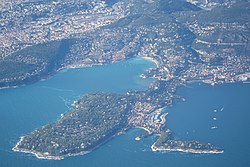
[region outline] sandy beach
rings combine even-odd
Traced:
[[[155,59],[151,57],[140,57],[140,58],[148,60],[154,63],[156,63],[154,64],[158,67],[157,68],[160,66],[159,62]]]

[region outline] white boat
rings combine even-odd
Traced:
[[[136,141],[140,141],[142,139],[140,137],[136,137],[135,139]]]
[[[213,126],[213,127],[210,128],[212,129],[217,129],[218,127],[217,126]]]

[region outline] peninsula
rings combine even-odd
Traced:
[[[165,150],[172,151],[180,151],[192,153],[220,153],[224,152],[209,144],[201,144],[197,141],[193,141],[191,142],[174,140],[171,135],[170,130],[166,129],[166,119],[167,113],[162,111],[162,109],[156,109],[152,104],[143,102],[138,102],[138,94],[127,95],[110,93],[97,93],[93,94],[87,94],[74,103],[75,107],[73,111],[64,114],[57,122],[49,124],[37,129],[25,136],[23,136],[13,149],[15,151],[35,154],[39,158],[60,160],[67,156],[82,155],[90,152],[106,142],[113,137],[122,133],[123,133],[132,128],[140,127],[146,130],[146,134],[141,135],[140,138],[146,137],[149,135],[153,135],[157,134],[161,136],[152,146],[153,151]]]
[[[0,88],[19,86],[32,83],[51,76],[61,69],[81,67],[114,63],[120,61],[136,57],[145,58],[155,62],[157,66],[140,75],[144,78],[154,78],[155,82],[145,91],[130,90],[124,94],[100,93],[85,94],[75,104],[75,108],[67,113],[59,120],[41,127],[22,137],[13,149],[15,151],[33,153],[39,158],[56,159],[61,159],[66,156],[83,154],[93,150],[113,137],[135,127],[139,127],[147,130],[147,133],[136,139],[150,135],[157,135],[161,136],[152,147],[153,151],[159,150],[180,151],[194,153],[222,153],[222,150],[210,144],[203,144],[198,141],[189,141],[175,140],[168,132],[165,108],[173,105],[173,101],[179,101],[184,99],[176,94],[177,89],[193,81],[207,83],[212,85],[245,81],[249,80],[250,64],[249,50],[250,32],[250,0],[213,0],[200,2],[193,0],[93,0],[48,0],[44,1],[18,0],[8,1],[0,4]]]
[[[175,140],[171,132],[168,130],[169,131],[162,132],[159,138],[151,147],[152,151],[172,151],[189,153],[200,154],[217,154],[225,152],[221,149],[212,145],[213,144],[207,143],[205,144],[198,141],[189,141]]]

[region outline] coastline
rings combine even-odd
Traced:
[[[160,67],[160,63],[155,59],[151,57],[137,57],[140,58],[153,62],[156,66],[158,69]]]
[[[59,156],[54,156],[50,155],[46,152],[42,153],[44,152],[33,151],[28,149],[22,149],[18,148],[18,147],[23,140],[25,136],[21,136],[19,141],[17,143],[12,149],[12,151],[17,152],[25,153],[27,154],[31,154],[35,155],[35,157],[39,159],[50,160],[62,160],[67,157],[76,156],[85,155],[95,150],[101,146],[115,137],[122,134],[129,129],[124,128],[126,129],[124,129],[109,137],[102,142],[98,144],[88,151],[80,151],[82,152],[72,154],[72,153],[67,154]]]
[[[0,87],[0,90],[5,89],[14,89],[19,87],[17,86],[7,86],[5,87]]]
[[[164,151],[175,152],[192,153],[193,154],[221,154],[225,152],[223,150],[219,151],[201,151],[203,150],[199,151],[194,149],[174,149],[160,148],[155,146],[155,143],[151,146],[151,150],[154,152],[160,151],[160,152]]]
[[[90,151],[83,151],[78,153],[72,154],[68,154],[61,156],[54,156],[50,155],[46,152],[44,153],[30,150],[26,149],[22,149],[18,148],[18,147],[23,140],[23,138],[26,136],[22,136],[15,146],[15,147],[12,148],[12,151],[16,152],[20,152],[28,154],[32,154],[36,156],[36,158],[40,159],[49,160],[61,160],[65,158],[65,157],[74,156],[84,155],[90,153]]]
[[[58,73],[64,70],[76,69],[89,68],[96,66],[102,66],[104,65],[117,63],[124,60],[134,59],[132,58],[128,58],[130,59],[125,59],[118,61],[109,62],[101,63],[85,64],[83,63],[67,65],[67,66],[60,67],[51,71],[46,74],[48,75],[38,75],[36,76],[37,78],[33,80],[23,81],[17,82],[13,82],[7,86],[0,86],[0,90],[3,89],[19,88],[19,87],[28,85],[41,81],[47,80],[49,79]],[[159,63],[154,59],[149,57],[134,57],[136,58],[140,58],[148,60],[155,63],[158,67]],[[11,86],[12,85],[14,86]]]
[[[142,129],[148,132],[149,134],[152,133],[150,130],[144,127],[136,127],[134,128],[141,129]]]
[[[33,150],[25,149],[18,148],[18,147],[22,141],[24,137],[23,135],[20,140],[12,150],[16,152],[21,152],[26,153],[33,154],[39,159],[45,159],[60,160],[65,158],[66,157],[71,156],[84,155],[88,153],[88,152],[85,151],[74,154],[68,154],[61,156],[52,156],[48,154],[45,153],[47,152],[38,152]],[[158,148],[154,146],[153,147],[154,143],[151,147],[152,151],[174,151],[190,153],[206,153],[213,154],[217,152],[209,151],[199,151],[191,149],[166,149],[159,147]],[[156,60],[150,57],[140,57],[140,58],[146,59],[153,62],[157,65],[160,63],[156,61]],[[152,132],[148,129],[143,127],[135,127],[138,128],[142,129],[150,133]],[[160,113],[163,108],[162,108],[161,108],[157,110],[159,110]],[[61,118],[63,118],[63,114],[62,113]],[[161,115],[161,118],[163,118],[163,115]],[[74,105],[74,104],[75,103],[71,104]],[[224,151],[220,152],[223,153],[223,152]],[[98,147],[100,146],[95,146]],[[165,124],[165,121],[164,122]]]

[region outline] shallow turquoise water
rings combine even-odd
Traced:
[[[154,65],[150,62],[139,59],[132,59],[132,60],[121,62],[116,64],[80,69],[73,69],[61,72],[50,79],[26,86],[14,89],[8,89],[0,90],[0,167],[10,167],[14,166],[27,167],[41,166],[52,167],[70,167],[74,166],[93,167],[155,167],[153,166],[162,167],[168,166],[172,167],[215,166],[234,166],[246,167],[250,166],[250,145],[248,141],[250,140],[250,124],[249,120],[250,116],[250,84],[239,84],[219,86],[214,87],[205,85],[189,85],[193,88],[181,88],[177,93],[187,98],[186,102],[178,102],[172,108],[166,109],[169,113],[167,120],[168,125],[179,138],[196,139],[206,142],[210,142],[225,149],[225,153],[220,155],[198,155],[178,153],[155,153],[151,152],[150,147],[154,140],[154,136],[138,142],[133,139],[140,130],[135,129],[112,140],[92,153],[83,156],[69,157],[61,161],[45,160],[40,160],[29,154],[17,153],[11,151],[11,149],[19,139],[19,137],[49,122],[54,121],[59,118],[60,114],[70,110],[70,104],[83,93],[101,91],[124,92],[133,89],[146,89],[152,81],[140,79],[139,75]],[[211,126],[217,126],[218,129],[211,130]],[[219,110],[224,107],[223,111],[214,112],[215,109]],[[216,122],[213,118],[217,118]]]

